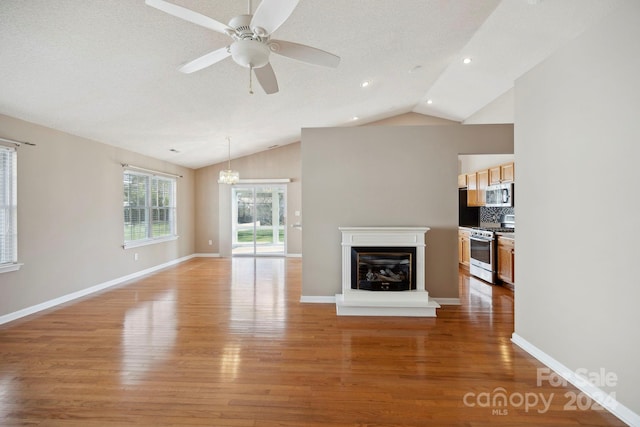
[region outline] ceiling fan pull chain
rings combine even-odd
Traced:
[[[249,69],[249,94],[253,95],[254,93],[252,89],[252,70],[253,68],[250,64]]]

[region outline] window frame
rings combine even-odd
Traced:
[[[0,274],[19,270],[23,264],[18,262],[18,228],[17,207],[18,203],[17,196],[17,156],[17,146],[0,143],[0,148],[3,156],[7,154],[10,156],[7,162],[2,162],[2,164],[10,163],[10,170],[0,170],[0,191],[5,194],[0,194],[0,200],[7,203],[0,205],[0,210],[3,217],[8,218],[8,224],[4,227],[0,227],[0,236],[4,242],[6,235],[10,235],[10,240],[9,244],[12,248],[8,251],[10,259],[4,259],[0,258]],[[5,252],[3,248],[0,254]]]
[[[124,242],[122,246],[125,249],[175,240],[179,238],[177,231],[177,178],[173,176],[146,172],[134,169],[126,169],[123,172],[123,236]],[[142,209],[144,213],[145,237],[131,240],[127,240],[126,229],[128,221],[126,221],[127,213],[127,209]],[[127,186],[127,175],[142,177],[145,179],[144,198],[144,205],[137,205],[133,207],[127,205],[131,197],[127,198],[131,191]],[[166,212],[169,218],[169,233],[156,236],[154,236],[154,224],[158,224],[154,219],[154,211],[158,212],[160,209]],[[161,199],[157,197],[158,182],[169,182],[170,184],[168,205],[153,202]],[[154,199],[154,188],[156,191],[156,196]],[[129,211],[129,217],[131,217],[131,211]]]

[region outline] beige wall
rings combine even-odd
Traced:
[[[618,401],[636,413],[635,423],[640,422],[640,336],[638,332],[640,291],[637,267],[640,252],[635,230],[640,211],[638,184],[640,90],[638,44],[640,37],[640,2],[630,1],[595,29],[589,31],[570,43],[516,82],[516,119],[515,134],[516,180],[518,184],[515,314],[515,333],[572,371],[583,369],[596,373],[603,369],[618,376],[615,387],[600,387],[614,393]]]
[[[19,271],[0,274],[0,316],[26,308],[192,254],[194,229],[193,212],[193,171],[127,151],[5,116],[0,115],[0,130],[3,137],[35,143],[36,147],[24,145],[18,151],[18,242],[19,263],[25,263]],[[177,195],[179,240],[123,250],[123,191],[121,162],[185,176],[178,181]],[[134,261],[134,252],[139,253],[139,261]]]
[[[426,287],[432,297],[458,298],[457,263],[457,200],[458,153],[513,153],[513,125],[447,125],[442,126],[371,126],[347,128],[302,129],[302,168],[304,175],[302,186],[302,203],[304,215],[303,262],[303,296],[331,296],[340,292],[341,269],[340,226],[428,226],[432,228],[426,235]]]
[[[195,170],[196,216],[196,230],[195,243],[196,253],[209,253],[230,256],[231,222],[230,189],[229,185],[221,185],[217,183],[219,171],[227,168],[227,162]],[[301,188],[300,143],[298,142],[270,150],[232,160],[231,165],[232,169],[239,171],[241,179],[272,179],[287,178],[292,180],[287,184],[287,254],[301,254],[302,232],[289,226],[295,223],[302,222],[304,214],[299,217],[294,216],[295,211],[301,211]],[[208,240],[212,240],[213,245],[208,245]]]

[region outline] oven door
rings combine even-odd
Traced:
[[[471,264],[489,271],[493,271],[494,249],[494,240],[495,239],[475,236],[470,236],[470,262]]]

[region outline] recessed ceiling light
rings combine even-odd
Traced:
[[[469,57],[467,57],[463,59],[463,63],[466,64],[470,64],[472,61],[473,60]]]
[[[370,82],[365,80],[366,81],[364,81],[359,85],[363,88],[365,88],[368,87],[370,84]]]
[[[357,116],[353,116],[352,119],[354,121],[356,121],[360,118]]]
[[[433,104],[433,100],[431,99],[429,99],[425,102],[430,105]]]

